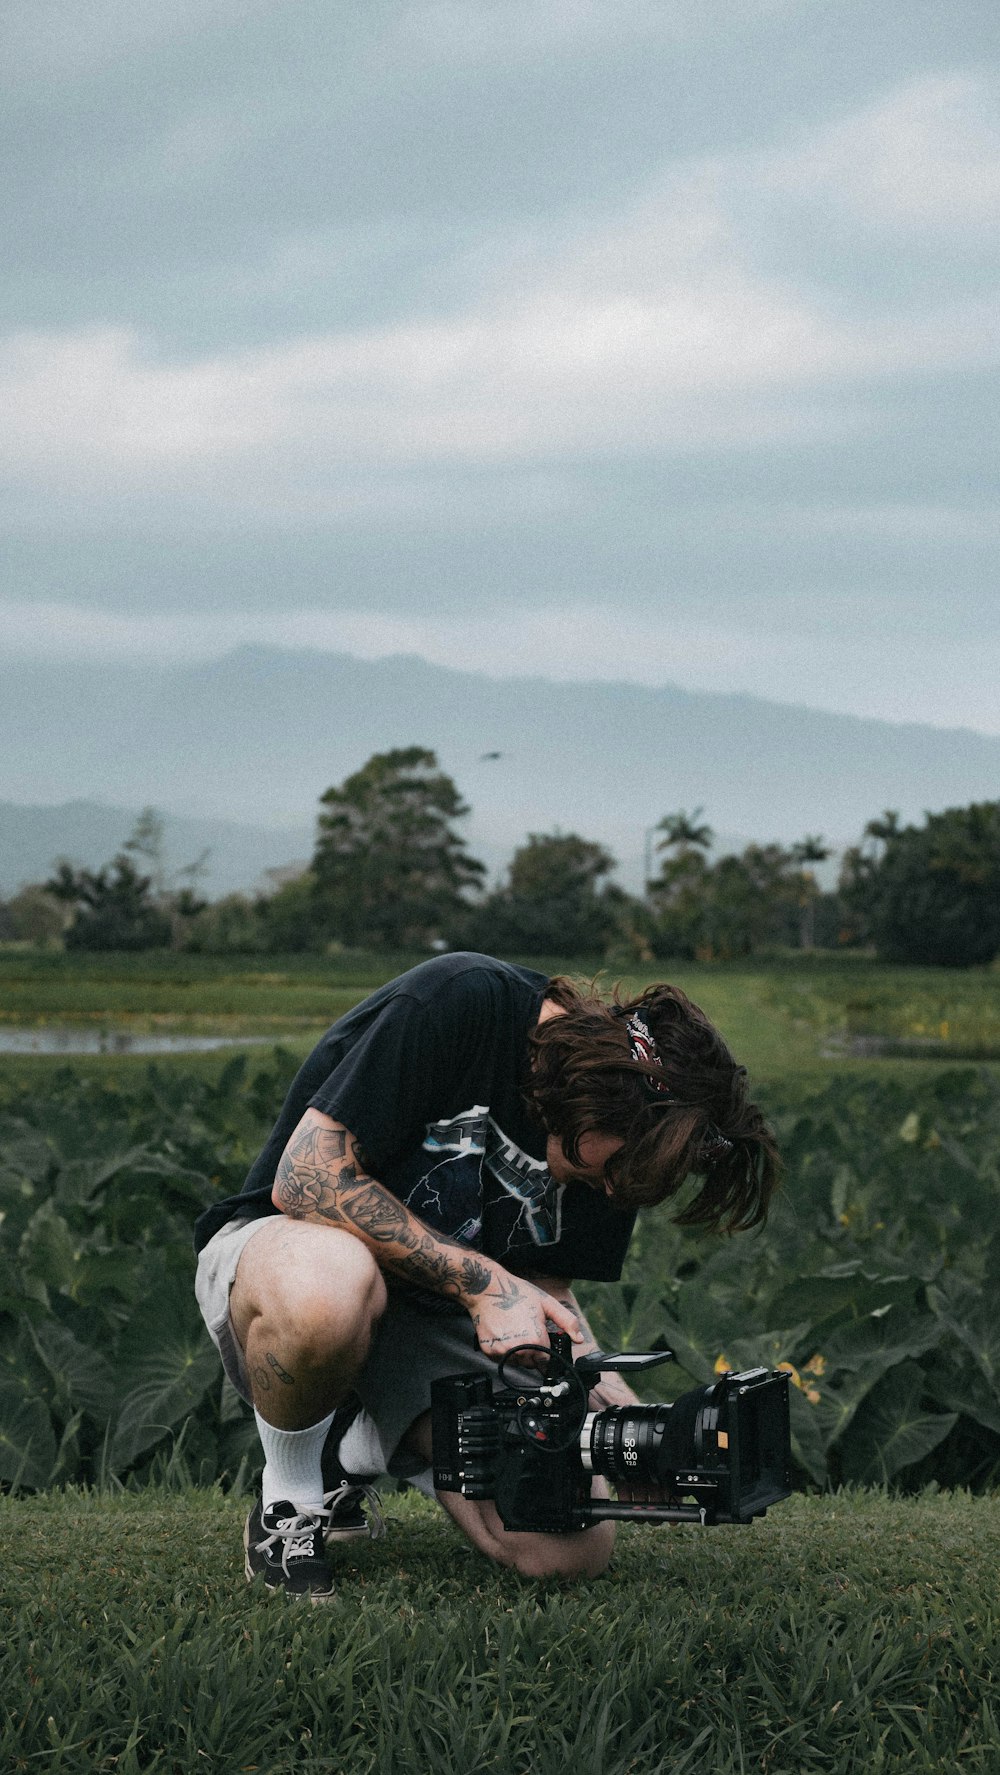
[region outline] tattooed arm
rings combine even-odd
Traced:
[[[355,1139],[350,1131],[320,1111],[307,1109],[279,1161],[272,1193],[274,1205],[290,1217],[339,1228],[362,1240],[384,1272],[458,1301],[471,1315],[481,1349],[497,1360],[522,1343],[548,1345],[547,1319],[579,1341],[581,1335],[576,1312],[548,1293],[506,1271],[499,1263],[456,1242],[438,1236],[361,1167]]]
[[[582,1336],[582,1340],[578,1354],[582,1355],[599,1347],[586,1319],[573,1294],[571,1284],[564,1279],[533,1275],[530,1279],[536,1287],[569,1307],[576,1315]],[[621,1375],[610,1370],[602,1373],[598,1382],[590,1391],[591,1409],[598,1409],[603,1406],[636,1404],[640,1401]]]

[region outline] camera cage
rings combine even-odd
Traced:
[[[671,1404],[590,1408],[589,1392],[602,1372],[639,1373],[674,1358],[673,1351],[590,1353],[572,1360],[572,1341],[563,1333],[553,1333],[550,1347],[524,1345],[506,1355],[498,1366],[499,1388],[482,1372],[445,1377],[431,1385],[435,1487],[478,1498],[493,1497],[506,1529],[570,1532],[604,1519],[656,1523],[745,1524],[791,1494],[787,1371],[763,1368],[723,1372],[714,1383],[689,1390]],[[591,1498],[592,1478],[600,1473],[617,1488],[617,1499]],[[545,1361],[537,1380],[522,1367],[516,1377],[509,1371],[526,1355]]]

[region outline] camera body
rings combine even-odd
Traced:
[[[570,1533],[606,1519],[654,1522],[747,1523],[790,1494],[789,1373],[761,1368],[721,1375],[717,1382],[681,1395],[674,1403],[589,1409],[589,1391],[604,1369],[629,1375],[672,1358],[672,1352],[590,1354],[573,1361],[571,1339],[555,1332],[549,1350],[525,1346],[548,1360],[536,1377],[522,1367],[514,1377],[508,1372],[522,1351],[515,1351],[499,1365],[499,1388],[486,1373],[465,1373],[432,1382],[432,1423],[435,1487],[476,1499],[493,1498],[508,1531]],[[618,1490],[617,1500],[590,1497],[594,1476],[601,1475]]]

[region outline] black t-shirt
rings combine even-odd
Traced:
[[[195,1227],[196,1250],[232,1217],[276,1213],[270,1196],[279,1159],[307,1107],[315,1107],[348,1128],[360,1143],[369,1172],[436,1233],[486,1253],[513,1272],[608,1280],[618,1278],[635,1218],[583,1183],[556,1184],[545,1163],[546,1133],[521,1096],[528,1060],[527,1040],[543,1000],[547,976],[478,954],[455,952],[427,961],[382,987],[332,1026],[301,1067],[265,1147],[251,1169],[242,1192],[206,1209]]]

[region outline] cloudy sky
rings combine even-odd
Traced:
[[[0,588],[0,656],[10,685],[20,660],[58,654],[204,659],[248,640],[376,655],[400,650],[494,674],[619,678],[752,693],[831,709],[1000,732],[995,439],[1000,103],[994,0],[232,0],[6,0],[2,106],[6,275],[0,300],[0,489],[5,570]]]

